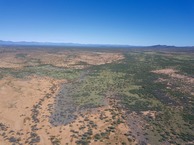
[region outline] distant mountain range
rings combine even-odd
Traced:
[[[0,45],[44,45],[42,46],[47,45],[51,46],[49,45],[56,46],[71,46],[76,44],[73,43],[59,43],[45,42],[33,42],[21,41],[17,42],[11,41],[6,41],[0,40]]]
[[[62,43],[46,42],[33,42],[21,41],[17,42],[11,41],[6,41],[0,40],[0,45],[22,45],[29,46],[27,45],[32,46],[78,46],[82,47],[81,46],[85,47],[89,46],[87,47],[137,47],[135,46],[126,45],[122,45],[106,44],[88,44],[72,43]]]
[[[140,46],[124,45],[108,44],[88,44],[72,43],[62,43],[46,42],[33,42],[21,41],[17,42],[11,41],[6,41],[0,40],[0,45],[16,45],[33,46],[70,46],[74,47],[72,46],[79,47],[112,47],[129,48],[147,48],[145,47],[150,48],[184,48],[182,47],[172,46],[164,45],[160,45],[144,46]],[[194,46],[186,46],[184,47],[194,48]]]

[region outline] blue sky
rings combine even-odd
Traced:
[[[158,44],[183,46],[188,45],[194,46],[194,0],[0,0],[0,40],[25,41],[57,42],[65,42],[99,44],[118,44],[141,45],[153,45]]]

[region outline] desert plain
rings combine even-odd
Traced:
[[[132,145],[139,144],[143,145],[148,144],[178,144],[194,144],[194,56],[194,51],[188,50],[178,50],[130,49],[118,49],[82,48],[42,47],[12,46],[8,47],[0,46],[0,144],[3,145],[69,145],[83,144],[102,145],[109,144]]]

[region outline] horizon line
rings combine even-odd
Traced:
[[[9,42],[12,43],[38,43],[42,44],[40,43],[45,44],[43,43],[47,44],[46,43],[50,44],[48,43],[53,44],[70,44],[74,45],[72,44],[83,45],[105,45],[109,46],[107,45],[114,46],[122,46],[137,47],[146,47],[157,46],[176,47],[194,47],[194,45],[172,45],[160,44],[144,45],[137,45],[125,44],[121,44],[105,43],[87,43],[71,42],[64,42],[48,41],[27,41],[23,40],[19,41],[6,40],[2,40],[1,38],[0,43],[2,42],[9,43]]]

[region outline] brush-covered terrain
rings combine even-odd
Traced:
[[[1,46],[0,51],[0,144],[5,145],[72,145],[76,144],[85,145],[89,144],[96,145],[118,144],[123,145],[147,144],[156,145],[164,144],[167,145],[173,144],[178,145],[190,145],[194,144],[194,51],[187,49],[148,49],[150,48],[134,49],[69,48],[55,47],[27,47],[11,46],[9,47]]]

